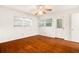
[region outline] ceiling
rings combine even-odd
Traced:
[[[6,7],[20,11],[25,12],[31,14],[32,14],[32,12],[36,10],[36,8],[37,10],[39,5],[5,5],[5,7]],[[72,8],[76,8],[79,7],[79,6],[75,5],[49,5],[53,7],[51,7],[53,12],[56,11],[60,11],[67,10]]]

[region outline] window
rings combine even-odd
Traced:
[[[14,20],[14,25],[13,23],[14,27],[28,27],[32,25],[32,20],[29,19],[24,17],[15,17]]]
[[[52,19],[44,19],[46,20],[41,20],[40,23],[40,27],[48,27],[52,26]]]
[[[32,21],[29,19],[24,19],[23,22],[23,26],[26,27],[31,26],[32,25]]]

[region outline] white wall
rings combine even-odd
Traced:
[[[64,30],[63,28],[64,31],[60,34],[63,34],[62,37],[63,35],[66,40],[71,40],[71,21],[72,19],[71,18],[72,14],[77,13],[79,12],[79,8],[75,8],[73,9],[67,10],[60,12],[56,12],[56,15],[54,16],[58,16],[55,18],[62,18],[63,20],[63,24]],[[61,32],[59,31],[57,30],[57,32]]]
[[[40,28],[43,29],[39,31],[42,33],[40,34],[49,36],[54,37],[58,37],[63,38],[67,40],[70,40],[71,38],[71,15],[74,13],[78,13],[79,12],[79,8],[76,8],[67,10],[61,11],[56,12],[58,11],[52,13],[52,14],[45,16],[40,17],[40,19],[42,19],[51,18],[51,16],[54,22],[53,24],[52,22],[53,26],[51,28],[50,26],[50,30],[48,27],[43,28],[45,27]],[[58,19],[63,19],[63,29],[57,29],[56,26],[56,20]]]
[[[62,11],[54,12],[51,14],[45,16],[39,17],[37,17],[24,13],[21,12],[16,10],[10,9],[3,7],[0,6],[0,42],[3,42],[12,40],[16,39],[30,36],[34,35],[38,35],[38,34],[54,37],[62,37],[60,38],[64,37],[64,38],[69,40],[71,37],[71,16],[74,12],[75,13],[79,12],[79,8],[78,8],[67,10]],[[23,17],[21,16],[29,18],[33,20],[33,23],[31,27],[16,27],[18,28],[14,27],[13,26],[13,21],[14,17],[13,19],[14,16],[19,16]],[[53,20],[52,25],[54,26],[50,27],[43,27],[39,28],[38,26],[38,22],[40,22],[37,20],[47,19],[48,18],[52,18]],[[61,29],[57,29],[56,26],[56,19],[58,18],[62,18],[63,20],[63,25],[64,29],[63,30]]]
[[[71,40],[77,42],[79,42],[79,13],[74,13],[76,14],[72,14],[71,27]]]
[[[38,27],[36,26],[38,26],[37,22],[37,18],[31,15],[25,14],[16,10],[14,10],[3,7],[0,6],[0,42],[3,42],[12,40],[16,39],[30,36],[35,35],[39,34],[38,33]],[[19,16],[23,17],[21,16],[25,17],[30,18],[33,22],[31,27],[13,27],[13,22],[14,16],[18,16],[21,17]]]
[[[56,28],[55,23],[56,23],[55,20],[54,20],[52,15],[49,16],[48,14],[48,16],[40,17],[39,20],[43,20],[52,18],[53,19],[52,22],[52,27],[40,27],[39,29],[40,35],[50,36],[51,37],[55,37],[55,26]]]

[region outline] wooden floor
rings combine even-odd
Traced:
[[[3,53],[78,53],[79,51],[79,43],[68,41],[62,39],[56,38],[52,38],[44,36],[38,35],[30,37],[27,38],[24,38],[17,40],[7,42],[3,43],[0,43],[0,52]]]

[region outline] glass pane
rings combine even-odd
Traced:
[[[62,19],[57,19],[57,28],[62,28]]]
[[[22,27],[23,25],[23,23],[21,19],[14,19],[14,27]]]
[[[39,25],[41,26],[39,27],[48,27],[52,26],[52,19],[44,19],[46,20],[41,20]]]
[[[46,23],[46,26],[52,26],[52,23]]]

